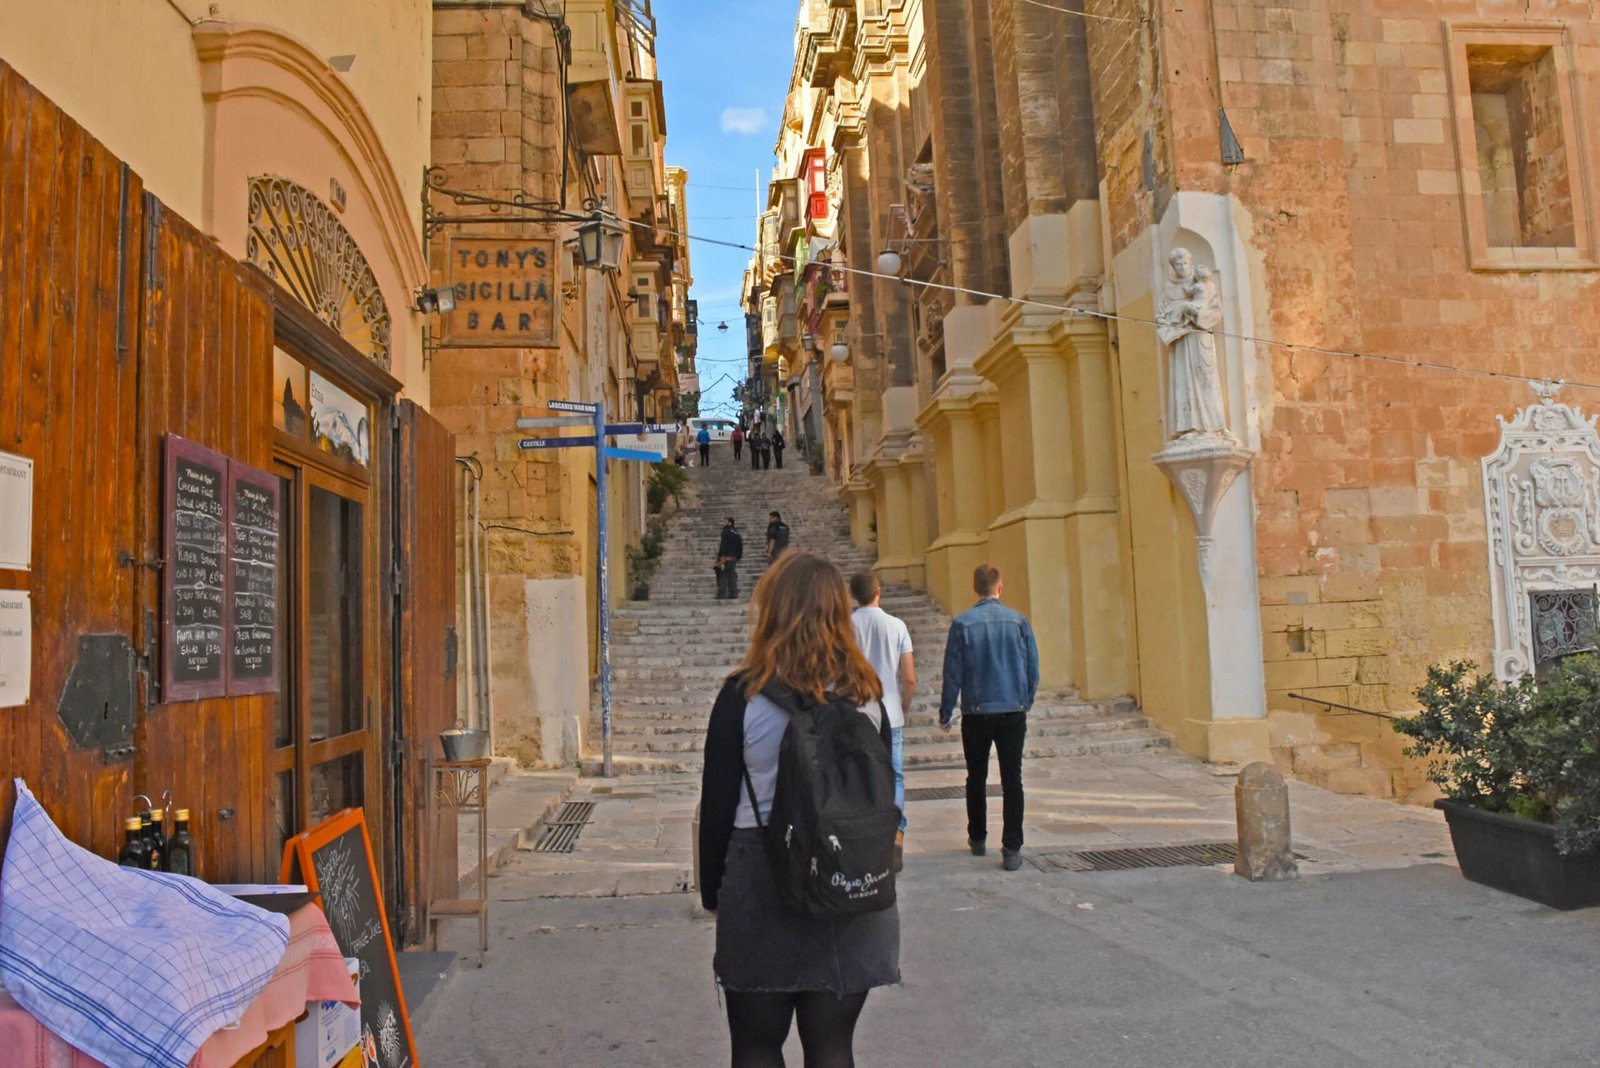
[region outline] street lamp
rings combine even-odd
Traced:
[[[620,267],[626,230],[610,214],[597,210],[588,220],[578,227],[577,234],[580,257],[585,268],[596,269],[609,273],[617,271]]]
[[[847,343],[841,340],[836,342],[832,345],[830,350],[833,360],[840,363],[844,363],[848,362],[850,353]]]
[[[884,275],[899,276],[903,265],[902,257],[897,251],[891,248],[886,248],[878,254],[876,262],[878,273]]]

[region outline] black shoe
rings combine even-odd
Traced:
[[[1020,854],[1020,850],[1015,851],[1004,849],[1002,851],[1002,869],[1008,872],[1019,870],[1023,864],[1023,859]]]
[[[968,844],[972,855],[980,857],[986,855],[986,844],[985,840],[968,838]]]

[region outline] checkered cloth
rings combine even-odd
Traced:
[[[61,1038],[113,1068],[151,1066],[184,1067],[211,1033],[236,1024],[270,979],[287,949],[289,919],[235,900],[192,878],[120,867],[73,844],[62,835],[19,778],[14,823],[0,878],[0,980],[19,1004]]]

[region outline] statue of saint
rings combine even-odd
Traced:
[[[1189,250],[1175,247],[1169,257],[1173,275],[1164,286],[1157,316],[1157,335],[1170,351],[1167,423],[1168,437],[1177,438],[1201,434],[1228,433],[1213,331],[1222,323],[1219,291],[1208,267],[1195,267]]]

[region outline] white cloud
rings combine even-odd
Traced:
[[[760,133],[767,125],[767,114],[765,109],[757,107],[729,107],[724,109],[721,116],[721,130],[725,133],[730,133],[751,135]]]

